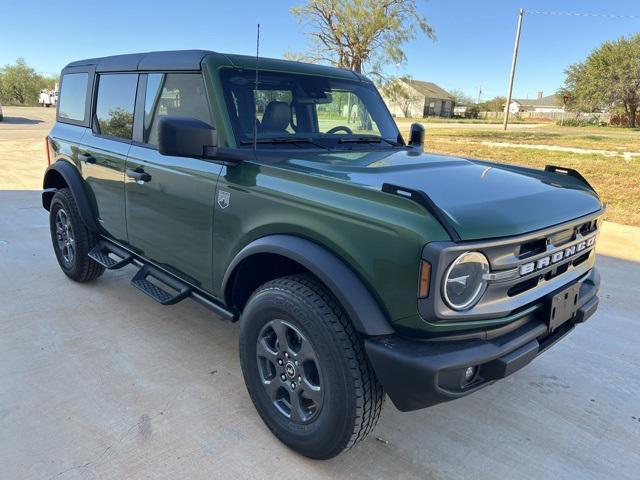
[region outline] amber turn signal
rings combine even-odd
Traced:
[[[423,260],[420,267],[419,286],[418,294],[419,298],[427,298],[429,294],[430,281],[431,265],[427,262]]]

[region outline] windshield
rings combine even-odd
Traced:
[[[250,146],[253,142],[255,128],[258,145],[262,148],[276,146],[333,148],[342,145],[384,146],[388,148],[401,140],[398,129],[374,86],[368,83],[301,74],[266,72],[259,71],[258,90],[255,89],[255,71],[247,70],[226,69],[221,72],[221,80],[238,146]]]

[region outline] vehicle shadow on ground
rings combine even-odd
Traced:
[[[45,122],[42,120],[23,117],[7,117],[5,116],[0,124],[0,125],[4,124],[17,125],[31,125],[43,123]]]

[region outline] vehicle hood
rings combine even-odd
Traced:
[[[563,174],[463,158],[420,153],[408,150],[387,149],[372,151],[320,152],[287,152],[284,158],[274,159],[275,166],[349,182],[377,190],[385,183],[422,191],[441,209],[462,240],[473,240],[518,235],[552,226],[599,211],[603,206],[596,193],[580,180]]]

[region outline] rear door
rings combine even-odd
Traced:
[[[91,128],[83,137],[79,153],[83,175],[93,196],[100,225],[114,239],[124,242],[128,240],[125,215],[125,193],[124,184],[126,160],[132,142],[134,113],[138,79],[138,73],[110,73],[97,75],[96,84],[97,91],[95,95]]]
[[[215,187],[222,167],[219,163],[197,159],[161,155],[158,151],[158,121],[163,116],[170,115],[196,118],[212,125],[212,119],[201,73],[151,73],[142,75],[140,82],[139,108],[136,114],[136,126],[133,143],[127,159],[127,173],[125,181],[127,229],[131,246],[143,252],[144,256],[203,290],[210,291],[212,287],[212,243]],[[136,181],[135,176],[141,173],[145,174],[146,181]]]

